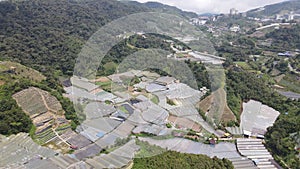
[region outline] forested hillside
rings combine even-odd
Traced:
[[[280,50],[284,49],[288,50],[299,49],[300,47],[300,27],[298,24],[297,26],[293,26],[291,29],[287,28],[276,30],[273,31],[267,34],[265,38],[270,38],[274,40],[271,47],[275,49],[279,49]]]
[[[154,6],[150,4],[130,3],[123,3],[113,0],[86,0],[82,1],[70,0],[32,0],[28,1],[7,2],[9,1],[0,2],[0,59],[9,59],[34,68],[45,73],[54,73],[55,70],[64,74],[71,75],[77,54],[80,52],[82,46],[88,38],[102,26],[107,23],[118,18],[131,14],[141,12],[158,11],[172,13],[178,14],[187,17],[196,15],[194,13],[184,12],[178,9],[157,3]],[[168,7],[166,11],[159,10],[164,9]],[[126,48],[125,52],[131,49]]]
[[[21,63],[27,66],[33,67],[40,71],[53,73],[55,69],[67,74],[71,75],[75,60],[84,42],[98,29],[106,23],[117,18],[130,14],[143,11],[150,11],[143,7],[133,6],[127,5],[113,0],[89,0],[85,1],[65,0],[31,0],[29,1],[9,2],[5,1],[0,3],[0,58],[13,60]]]

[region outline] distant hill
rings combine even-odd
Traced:
[[[270,5],[264,6],[266,7],[254,9],[247,12],[247,16],[253,17],[270,16],[274,16],[277,14],[284,14],[288,13],[292,11],[299,11],[300,14],[300,1],[298,0],[289,0],[291,1],[287,1]]]
[[[149,8],[157,12],[161,12],[173,14],[179,15],[188,18],[194,18],[199,16],[196,13],[192,12],[184,11],[176,7],[163,4],[162,3],[154,2],[141,3],[134,1],[126,1],[126,3],[130,3],[129,4],[141,6]]]

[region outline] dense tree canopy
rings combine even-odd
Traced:
[[[229,160],[225,159],[219,159],[215,157],[211,159],[207,156],[203,155],[185,154],[172,151],[168,151],[161,154],[152,157],[144,158],[140,158],[134,159],[134,164],[133,169],[156,169],[160,168],[161,169],[194,169],[213,169],[211,168],[218,169],[232,169],[234,168],[232,164]]]
[[[27,66],[33,67],[43,72],[48,72],[53,73],[53,70],[59,70],[66,74],[71,74],[77,56],[83,43],[98,29],[106,23],[117,18],[133,13],[143,11],[149,10],[143,7],[126,5],[116,1],[106,0],[89,0],[85,1],[65,0],[32,0],[30,1],[21,1],[13,2],[5,1],[0,3],[0,55],[3,60],[5,58],[19,62]]]
[[[12,97],[14,90],[16,90],[20,89],[20,88],[14,85],[6,84],[1,86],[0,87],[0,134],[8,135],[12,134],[16,134],[20,132],[29,132],[32,126],[32,123],[30,119],[18,106],[16,102]]]

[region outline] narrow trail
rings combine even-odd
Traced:
[[[56,120],[57,122],[57,117],[55,115],[56,115],[59,113],[55,110],[51,109],[48,105],[46,100],[44,96],[39,90],[35,89],[35,91],[37,91],[41,97],[44,104],[48,111],[49,111],[54,114],[53,118],[55,122]],[[57,133],[55,129],[57,129],[57,125],[56,125],[54,126],[53,126],[52,130],[59,139],[66,144],[70,146],[72,146],[67,142],[65,141],[67,140],[65,140]]]
[[[39,90],[35,89],[34,90],[38,92],[41,97],[44,104],[48,111],[52,112],[53,113],[57,114],[57,111],[52,109],[48,106],[47,102],[44,96]]]

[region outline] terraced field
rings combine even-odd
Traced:
[[[48,111],[55,114],[62,113],[63,111],[62,107],[60,103],[55,97],[51,95],[47,92],[40,89],[33,87],[29,88],[21,91],[13,95],[13,97],[17,102],[18,104],[29,116],[34,117],[39,115]]]
[[[34,137],[37,143],[59,150],[65,153],[69,150],[70,145],[64,140],[59,136],[61,135],[71,128],[70,122],[64,118],[64,112],[60,103],[57,99],[46,91],[33,87],[29,88],[21,91],[13,95],[13,97],[17,102],[20,107],[31,117],[33,123],[36,127],[36,129]]]

